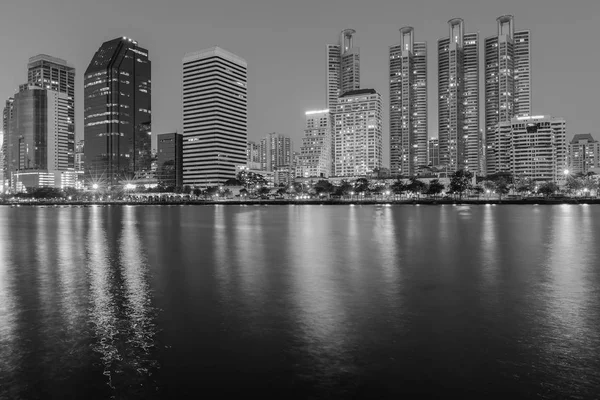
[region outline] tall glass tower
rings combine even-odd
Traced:
[[[400,30],[400,43],[389,48],[390,117],[390,165],[392,174],[410,176],[418,174],[420,168],[427,165],[427,47],[426,42],[414,42],[414,31],[412,27],[405,27]]]
[[[85,73],[84,82],[84,111],[85,165],[87,184],[94,184],[110,186],[118,184],[122,181],[145,177],[151,166],[151,64],[148,58],[148,51],[138,46],[137,42],[124,36],[104,43],[95,54]]]
[[[341,32],[338,44],[327,44],[327,77],[326,108],[331,109],[335,107],[338,98],[348,91],[360,89],[360,55],[359,48],[354,46],[354,35],[356,31],[352,29],[347,29]]]

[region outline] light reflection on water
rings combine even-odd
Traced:
[[[193,397],[198,387],[222,389],[224,395],[267,386],[303,398],[397,398],[403,394],[440,397],[450,392],[486,398],[502,390],[514,397],[594,398],[600,385],[600,266],[597,239],[600,234],[600,208],[592,206],[383,207],[360,206],[242,207],[172,207],[0,208],[0,398],[140,398]]]

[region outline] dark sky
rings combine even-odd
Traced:
[[[269,132],[280,132],[294,137],[298,151],[304,122],[304,110],[323,108],[325,100],[325,45],[336,41],[339,32],[346,27],[357,30],[356,43],[361,49],[361,81],[364,88],[373,87],[382,94],[384,101],[384,164],[388,165],[388,82],[388,46],[399,42],[399,28],[408,25],[415,27],[416,40],[429,42],[429,122],[431,135],[437,135],[436,40],[448,34],[447,21],[454,16],[464,18],[467,32],[479,31],[482,39],[495,33],[497,15],[514,14],[516,30],[530,29],[532,33],[533,77],[533,113],[566,117],[569,134],[590,132],[600,138],[594,120],[599,109],[600,80],[597,73],[600,62],[600,1],[594,0],[299,0],[4,0],[0,9],[0,97],[4,99],[12,95],[19,84],[26,80],[26,63],[29,56],[44,53],[65,59],[77,68],[77,136],[83,138],[82,107],[82,77],[89,61],[102,42],[121,36],[131,37],[148,50],[153,64],[153,133],[181,130],[181,60],[185,53],[217,45],[246,59],[249,65],[249,139],[256,139]]]

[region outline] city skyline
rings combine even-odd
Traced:
[[[592,37],[596,4],[581,2],[583,7],[569,7],[559,12],[534,7],[523,7],[521,2],[507,1],[500,5],[489,5],[476,13],[473,8],[474,1],[424,2],[417,6],[393,5],[382,1],[368,13],[361,12],[366,6],[357,2],[344,9],[333,6],[340,2],[331,1],[319,7],[320,18],[310,19],[298,23],[297,15],[307,15],[303,7],[287,6],[281,7],[268,1],[252,2],[266,17],[279,16],[259,23],[259,15],[244,3],[238,6],[255,18],[246,19],[236,27],[230,14],[212,15],[202,27],[197,27],[185,14],[197,9],[193,5],[180,2],[179,11],[160,12],[161,6],[143,9],[140,16],[132,18],[138,2],[128,1],[119,16],[104,20],[100,17],[104,11],[90,6],[88,14],[100,15],[93,20],[85,17],[67,26],[48,31],[47,37],[19,35],[17,49],[5,39],[0,42],[4,51],[13,55],[3,65],[0,93],[5,99],[13,95],[18,84],[22,83],[22,66],[30,56],[42,53],[65,59],[81,71],[85,69],[99,43],[120,35],[130,36],[144,45],[156,58],[153,67],[153,89],[163,95],[153,100],[153,131],[157,133],[177,130],[181,131],[180,110],[180,59],[186,52],[216,44],[244,57],[249,62],[249,140],[255,140],[268,132],[276,131],[288,135],[298,144],[303,134],[305,110],[324,108],[324,59],[325,45],[336,41],[341,30],[351,28],[357,30],[355,46],[361,49],[361,87],[374,87],[383,97],[384,166],[389,163],[388,89],[387,76],[388,46],[397,41],[398,31],[402,26],[409,25],[414,27],[420,41],[434,43],[447,32],[446,21],[453,17],[463,18],[469,32],[478,32],[482,39],[496,34],[496,17],[506,14],[514,14],[517,27],[531,30],[533,49],[533,114],[546,114],[564,117],[568,122],[568,140],[576,133],[594,132],[590,120],[595,106],[593,96],[598,84],[592,80],[594,43]],[[428,137],[437,135],[437,105],[431,101],[437,93],[437,82],[433,82],[437,65],[437,56],[429,46]],[[3,38],[8,38],[12,21],[22,20],[23,9],[9,4],[3,12],[1,30]],[[76,78],[77,109],[82,109],[82,74]],[[557,45],[565,55],[549,64],[546,58]],[[576,72],[568,83],[558,78],[567,66]],[[77,115],[77,141],[83,137],[82,115]],[[576,56],[578,63],[565,63],[565,59]],[[565,46],[577,39],[581,46]],[[273,118],[262,118],[267,111]],[[207,1],[206,9],[211,10],[212,5]],[[290,90],[295,95],[288,101]],[[74,2],[63,0],[65,6]],[[40,21],[42,29],[48,23]],[[566,31],[563,24],[570,24]]]

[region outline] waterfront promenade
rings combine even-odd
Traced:
[[[17,206],[78,206],[107,205],[162,205],[166,206],[179,205],[262,205],[266,206],[271,205],[487,205],[546,205],[569,204],[600,204],[600,198],[567,197],[563,198],[552,198],[527,197],[518,199],[513,198],[503,199],[478,199],[474,198],[452,199],[433,199],[429,198],[419,199],[242,199],[226,199],[212,200],[190,199],[179,199],[171,200],[167,199],[119,200],[85,201],[45,199],[38,200],[27,199],[0,201],[0,205]]]

